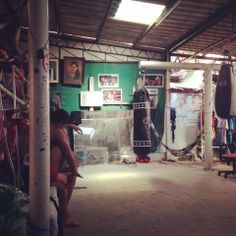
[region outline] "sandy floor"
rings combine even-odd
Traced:
[[[73,194],[70,206],[71,216],[79,221],[81,225],[79,228],[65,228],[65,236],[144,236],[226,236],[235,235],[236,231],[236,177],[230,177],[226,179],[222,176],[218,176],[217,169],[222,168],[220,165],[215,166],[215,171],[205,171],[201,165],[196,165],[189,163],[168,163],[152,162],[154,163],[133,165],[117,164],[86,166],[80,168],[80,173],[85,177],[82,179],[78,179],[77,186]],[[230,166],[223,166],[224,170]],[[79,190],[78,187],[87,187]]]

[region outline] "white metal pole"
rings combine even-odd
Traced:
[[[89,90],[90,92],[94,92],[94,77],[90,76],[89,79]],[[90,111],[94,111],[94,107],[90,107],[89,110]]]
[[[170,116],[170,73],[168,68],[166,71],[165,92],[165,105],[164,122],[164,127],[163,139],[165,143],[168,147],[169,144],[168,143],[169,137],[168,132],[169,128],[168,130],[170,119],[169,120]],[[166,148],[165,148],[161,145],[162,148],[165,149],[165,159],[168,159],[168,153]]]
[[[29,54],[30,88],[30,220],[31,230],[30,235],[39,236],[49,236],[50,232],[49,218],[50,214],[49,199],[50,186],[49,181],[49,169],[50,137],[49,114],[49,65],[48,22],[48,0],[42,0],[38,1],[32,0],[28,0],[29,24]]]
[[[217,64],[211,64],[193,63],[179,63],[171,62],[153,61],[140,61],[139,63],[139,67],[142,69],[182,69],[197,70],[195,69],[205,70],[210,67],[213,70],[220,70],[221,65]]]
[[[205,141],[204,150],[204,157],[205,161],[204,163],[204,167],[206,170],[210,170],[212,167],[213,160],[212,145],[212,126],[211,122],[212,112],[212,71],[210,67],[209,67],[205,70],[204,77],[205,82],[204,99],[204,137],[205,135],[204,143]]]

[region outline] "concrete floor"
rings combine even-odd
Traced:
[[[226,169],[230,166],[215,164],[214,166],[215,170],[205,171],[200,163],[197,165],[192,162],[181,162],[169,163],[153,162],[148,164],[129,165],[123,164],[119,164],[93,165],[81,167],[79,171],[85,177],[82,179],[78,179],[77,186],[73,194],[70,206],[71,216],[82,224],[79,228],[65,228],[64,236],[180,236],[228,236],[235,235],[236,231],[236,180],[233,176],[226,179],[222,176],[218,176],[217,169]],[[84,190],[82,187],[88,187]]]

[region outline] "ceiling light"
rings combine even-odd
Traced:
[[[165,6],[156,4],[146,3],[138,1],[128,0],[122,0],[122,1],[119,6],[117,13],[115,15],[114,19],[125,21],[127,21],[137,23],[150,25],[150,24],[154,23],[164,10]]]

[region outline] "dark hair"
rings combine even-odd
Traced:
[[[79,66],[77,61],[74,60],[70,62],[70,65],[76,65],[78,67]]]
[[[64,110],[63,109],[60,109],[53,111],[50,116],[50,118],[51,122],[55,124],[56,123],[61,123],[66,124],[70,123],[70,117],[68,113]]]

